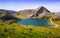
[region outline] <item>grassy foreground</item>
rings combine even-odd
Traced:
[[[60,38],[60,28],[54,28],[44,27],[32,26],[29,25],[29,26],[20,25],[16,23],[11,24],[4,22],[0,22],[0,38]]]

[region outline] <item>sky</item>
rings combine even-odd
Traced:
[[[13,10],[18,11],[26,9],[35,9],[41,6],[45,7],[46,8],[52,12],[60,12],[60,0],[0,0],[0,9]]]

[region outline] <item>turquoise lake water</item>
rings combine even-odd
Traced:
[[[18,22],[19,24],[28,25],[39,26],[51,26],[51,23],[50,25],[48,21],[44,19],[40,19],[34,18],[35,19],[31,18],[29,19],[23,20],[19,20]]]

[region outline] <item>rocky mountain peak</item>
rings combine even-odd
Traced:
[[[50,14],[50,11],[44,7],[42,6],[41,6],[36,9],[35,10],[35,15],[34,13],[33,17],[40,17],[40,19],[42,15],[42,17],[49,12]]]
[[[48,9],[42,6],[39,7],[34,10],[36,11],[40,11],[47,10],[45,11],[50,12]]]

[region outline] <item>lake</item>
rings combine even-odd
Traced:
[[[28,25],[39,26],[51,26],[51,24],[49,24],[49,22],[47,20],[43,19],[33,18],[29,18],[31,19],[19,20],[18,22],[19,24]]]

